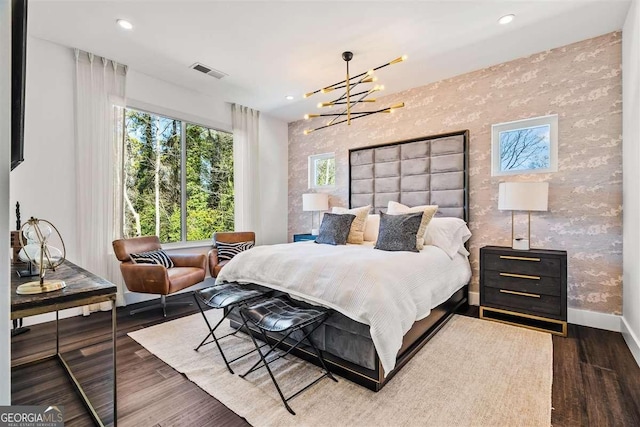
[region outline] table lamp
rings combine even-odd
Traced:
[[[314,217],[313,212],[325,211],[328,210],[328,194],[324,193],[307,193],[303,195],[303,211],[312,211],[311,220],[311,235],[318,235],[318,229],[314,228]]]
[[[548,211],[548,182],[504,182],[499,184],[498,210],[510,210],[512,217],[512,225],[511,229],[512,233],[512,248],[519,250],[530,250],[530,215],[531,211]],[[515,238],[514,231],[514,211],[528,211],[528,225],[526,238]]]

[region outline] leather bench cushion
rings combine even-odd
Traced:
[[[321,350],[358,365],[373,370],[376,368],[376,352],[374,344],[370,337],[366,337],[350,331],[349,329],[359,329],[363,326],[367,331],[368,336],[368,327],[358,323],[338,313],[334,313],[330,318],[313,333],[311,337],[315,345]],[[328,323],[336,316],[341,316],[354,325],[360,325],[353,328],[338,321],[346,330]],[[232,327],[239,327],[242,321],[238,312],[235,310],[228,316],[231,321]],[[296,340],[300,338],[300,331],[290,336],[290,341]]]

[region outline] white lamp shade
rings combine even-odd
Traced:
[[[544,211],[548,211],[548,194],[549,182],[504,182],[499,184],[499,191],[498,210]]]
[[[328,194],[324,193],[308,193],[303,195],[303,211],[323,211],[328,210]]]

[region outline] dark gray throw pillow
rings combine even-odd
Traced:
[[[317,243],[335,245],[346,245],[347,239],[352,223],[357,216],[350,214],[339,214],[325,213],[322,220],[318,235],[315,241]]]
[[[416,236],[422,220],[423,212],[399,215],[393,215],[387,214],[380,212],[381,216],[378,239],[374,248],[387,251],[404,251],[419,252],[417,248],[417,240]]]

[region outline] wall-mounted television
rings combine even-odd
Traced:
[[[11,97],[12,101],[11,110],[12,119],[11,124],[11,170],[18,166],[24,159],[24,133],[25,99],[26,61],[27,33],[27,0],[12,0],[12,93]]]

